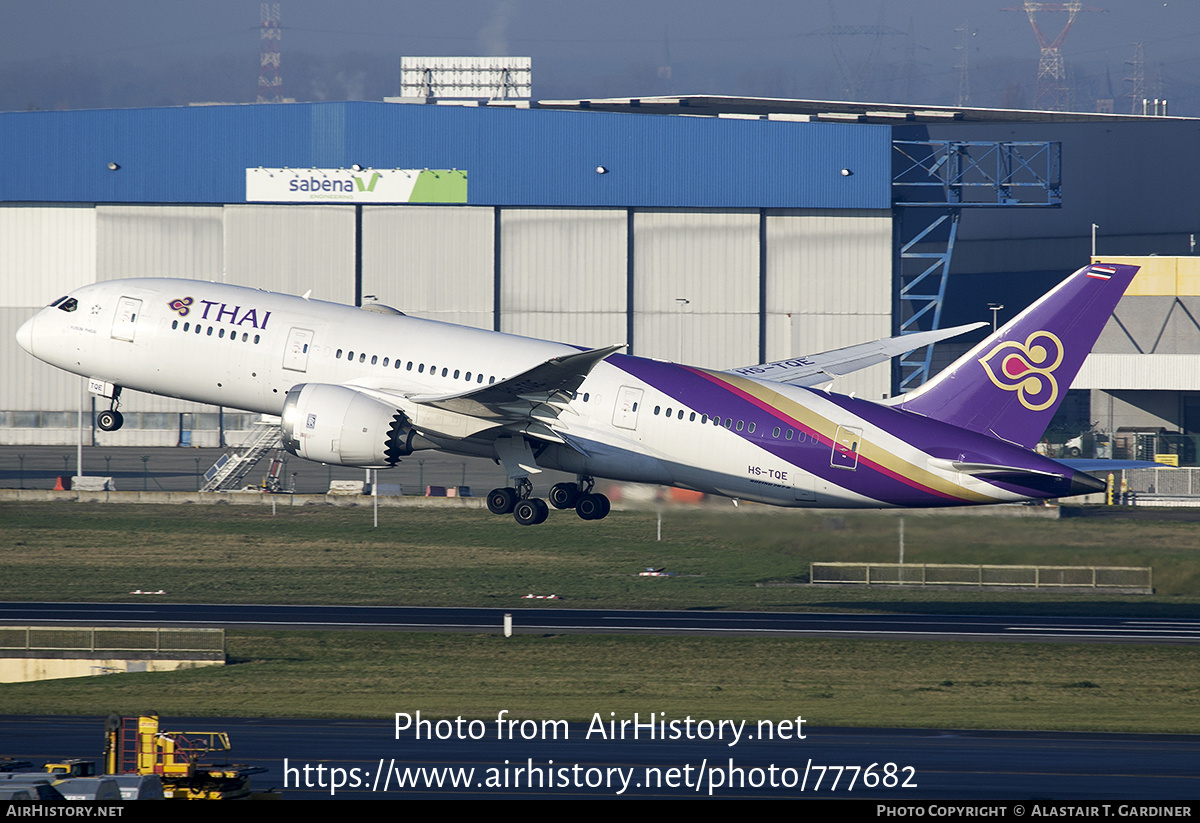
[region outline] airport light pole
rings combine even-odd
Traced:
[[[992,314],[992,329],[994,335],[997,329],[997,313],[1004,308],[1003,304],[988,302],[988,308]]]
[[[683,363],[683,321],[684,307],[690,304],[690,300],[683,298],[675,298],[679,310],[678,315],[678,331],[679,339],[678,350],[679,348],[677,362]]]

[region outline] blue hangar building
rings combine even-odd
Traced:
[[[544,102],[532,108],[352,102],[0,114],[0,145],[10,165],[0,178],[0,443],[74,443],[81,382],[34,361],[15,346],[14,330],[35,310],[84,283],[145,275],[214,280],[359,304],[374,300],[433,319],[594,346],[625,342],[633,353],[723,369],[824,350],[919,328],[990,319],[987,302],[1005,303],[1001,321],[1088,259],[1091,223],[1101,224],[1104,254],[1181,253],[1200,222],[1196,209],[1198,122],[1174,118],[1011,112],[699,97]],[[115,445],[176,445],[180,414],[193,415],[193,445],[218,445],[217,410],[132,393],[122,400],[127,424],[117,433],[92,432],[94,442]],[[835,390],[879,398],[912,387],[957,350],[913,353],[902,367],[879,366],[838,380]],[[1167,175],[1156,164],[1179,144],[1189,144],[1193,155]],[[247,428],[251,420],[225,414],[224,429]],[[1192,181],[1186,204],[1174,202]]]

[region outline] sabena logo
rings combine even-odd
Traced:
[[[368,179],[365,175],[352,174],[350,179],[315,175],[298,177],[289,181],[288,186],[289,190],[299,192],[340,192],[350,194],[356,192],[374,192],[377,184],[381,177],[380,172],[373,172]]]
[[[373,192],[377,183],[381,176],[378,172],[373,172],[368,183],[364,184],[363,178],[357,175],[353,177],[357,190],[361,192]]]
[[[1043,330],[1031,333],[1025,342],[1009,341],[1001,343],[979,360],[988,376],[995,385],[1003,390],[1016,392],[1020,403],[1030,411],[1041,411],[1047,409],[1056,401],[1058,394],[1058,385],[1053,373],[1063,360],[1064,350],[1061,341],[1052,333]]]

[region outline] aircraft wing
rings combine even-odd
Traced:
[[[408,401],[423,406],[491,422],[495,425],[520,425],[525,433],[557,442],[567,442],[552,429],[552,425],[569,404],[572,396],[595,365],[625,345],[620,344],[551,358],[519,374],[496,383],[459,393],[444,395],[405,395]]]
[[[817,354],[729,370],[725,373],[763,379],[800,386],[811,387],[830,382],[836,377],[887,361],[896,356],[979,328],[987,324],[980,322],[944,329],[903,335],[850,346]]]

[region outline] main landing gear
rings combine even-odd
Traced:
[[[520,478],[517,489],[510,487],[493,489],[487,496],[487,508],[494,514],[513,514],[516,521],[522,525],[535,525],[544,522],[548,515],[548,507],[543,500],[530,497],[533,487],[528,478]]]
[[[494,514],[513,514],[515,520],[522,525],[535,525],[544,522],[549,514],[546,501],[530,496],[534,488],[528,478],[521,478],[516,488],[510,487],[493,489],[487,496],[487,508]],[[607,516],[610,510],[610,502],[605,495],[593,492],[594,481],[591,477],[582,479],[577,483],[559,483],[552,487],[549,493],[549,503],[558,509],[574,508],[580,518],[586,520],[599,520]]]
[[[116,431],[122,427],[124,420],[123,416],[117,409],[119,403],[120,387],[116,387],[114,391],[114,395],[111,399],[111,404],[110,409],[98,412],[96,416],[96,423],[97,427],[106,432]]]

